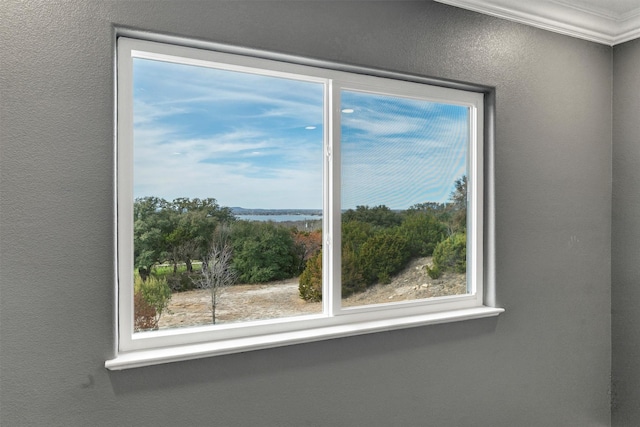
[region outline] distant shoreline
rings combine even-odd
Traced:
[[[258,221],[289,222],[308,221],[318,221],[322,220],[322,215],[304,214],[301,213],[291,214],[263,213],[261,214],[234,214],[237,220]]]
[[[320,209],[272,209],[256,208],[252,208],[230,207],[231,213],[237,216],[254,215],[295,215],[318,216],[322,216],[324,210]]]

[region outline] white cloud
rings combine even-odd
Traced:
[[[135,93],[135,173],[134,192],[136,197],[152,195],[169,199],[180,197],[215,197],[221,205],[260,208],[319,208],[322,203],[322,163],[321,130],[311,129],[322,126],[322,91],[293,90],[290,80],[273,79],[259,91],[246,89],[254,87],[246,80],[257,77],[218,71],[214,79],[211,70],[191,66],[188,73],[183,70],[152,79],[150,74],[162,71],[162,67],[152,63],[157,69],[141,67],[138,74],[153,86]],[[421,115],[410,114],[398,104],[388,103],[385,107],[376,109],[374,105],[354,105],[354,113],[342,115],[345,131],[342,157],[345,207],[384,204],[393,208],[405,208],[418,202],[447,200],[455,180],[465,173],[465,155],[468,135],[466,120],[439,113],[435,106],[426,102]]]

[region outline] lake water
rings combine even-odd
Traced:
[[[295,221],[320,220],[322,220],[322,216],[314,215],[235,215],[236,218],[240,220],[257,221],[272,221],[276,222]]]

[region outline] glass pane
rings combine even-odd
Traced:
[[[218,324],[285,317],[322,312],[321,302],[300,299],[298,278],[309,260],[319,257],[322,213],[323,111],[323,84],[261,75],[134,58],[134,280],[135,331],[186,326]]]
[[[347,307],[412,300],[467,293],[466,263],[467,157],[469,142],[469,111],[466,107],[391,96],[344,90],[341,94],[342,218],[342,305]]]

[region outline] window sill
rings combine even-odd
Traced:
[[[167,363],[269,348],[310,342],[397,329],[491,317],[499,315],[505,309],[482,306],[471,308],[391,319],[369,321],[290,332],[276,333],[255,337],[230,339],[222,341],[183,345],[146,350],[133,351],[120,353],[115,358],[105,362],[105,367],[110,370],[121,370]]]

